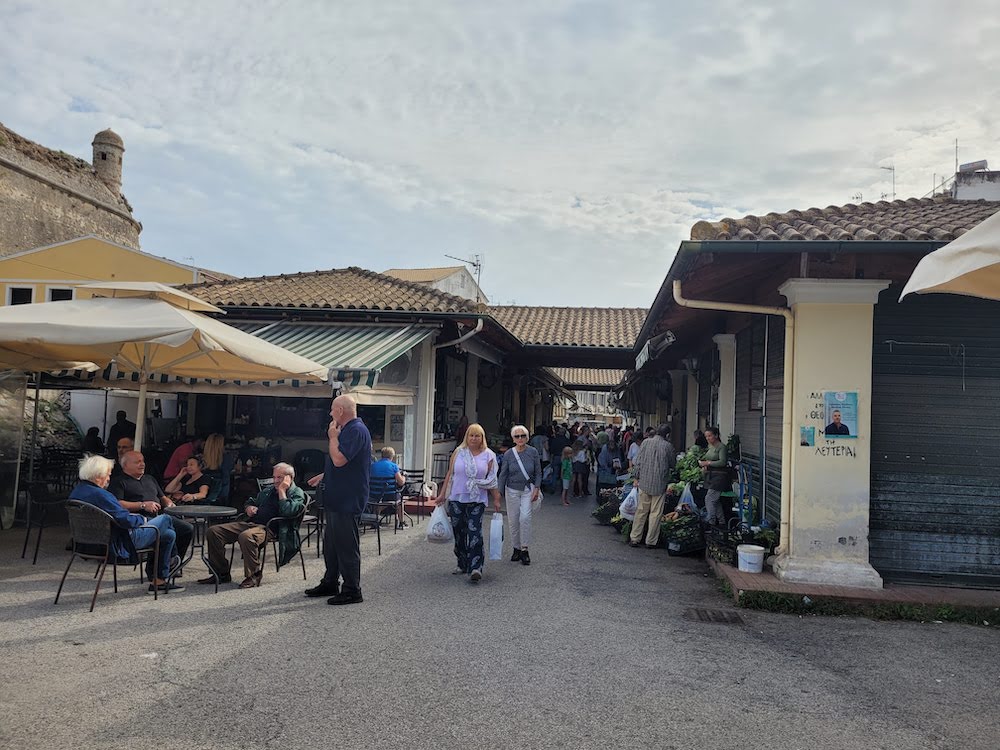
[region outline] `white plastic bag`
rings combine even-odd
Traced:
[[[489,560],[501,560],[503,553],[503,544],[504,528],[503,517],[501,513],[495,512],[493,515],[490,526],[490,539]]]
[[[630,521],[634,521],[634,516],[638,506],[638,491],[637,487],[633,487],[621,504],[619,510],[619,515],[624,518]]]
[[[686,504],[691,510],[697,514],[698,510],[690,488],[690,483],[687,483],[676,506],[679,511]]]
[[[443,504],[434,508],[429,520],[426,538],[428,542],[437,543],[452,543],[454,539],[452,524]]]

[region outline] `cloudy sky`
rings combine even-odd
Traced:
[[[30,139],[89,159],[92,133],[110,126],[126,140],[124,191],[144,225],[143,250],[235,274],[255,275],[357,265],[372,269],[451,265],[446,256],[484,256],[483,287],[494,303],[649,305],[679,244],[695,221],[878,198],[891,191],[889,165],[896,165],[896,197],[922,196],[932,189],[933,176],[953,172],[957,137],[962,162],[988,157],[1000,167],[1000,16],[995,1],[823,2],[636,2],[621,0],[505,2],[266,0],[231,2],[0,2],[0,121]]]

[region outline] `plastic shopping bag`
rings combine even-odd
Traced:
[[[630,521],[634,521],[634,516],[638,506],[638,491],[637,487],[633,487],[621,504],[619,510],[619,515]]]
[[[501,560],[503,553],[503,542],[504,528],[503,517],[501,513],[497,512],[493,514],[490,526],[490,531],[489,560]]]
[[[698,509],[690,488],[690,483],[687,483],[677,504],[677,510],[682,509],[685,505],[689,507],[692,512],[697,513]]]
[[[451,543],[455,540],[451,522],[443,504],[434,509],[429,520],[427,532],[427,541],[434,543]]]

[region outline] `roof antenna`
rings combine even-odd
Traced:
[[[477,288],[477,304],[482,302],[481,297],[481,273],[483,265],[483,261],[482,256],[478,253],[474,253],[471,260],[445,254],[445,257],[459,261],[472,267],[475,273]]]

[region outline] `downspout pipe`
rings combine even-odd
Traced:
[[[460,344],[472,338],[477,335],[482,331],[484,324],[484,318],[479,318],[475,327],[471,330],[453,340],[434,345],[434,349],[438,350],[446,347]]]
[[[790,525],[791,465],[793,453],[792,414],[793,407],[792,390],[794,359],[794,315],[788,307],[773,307],[715,301],[686,299],[682,294],[682,281],[674,280],[672,285],[674,302],[680,306],[695,309],[782,316],[785,320],[785,330],[783,380],[782,449],[780,505],[781,511],[779,545],[775,551],[775,555],[788,554],[788,533]]]

